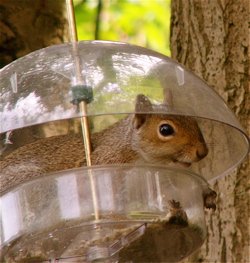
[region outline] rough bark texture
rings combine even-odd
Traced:
[[[54,44],[58,44],[63,42],[66,40],[67,32],[67,21],[65,18],[65,1],[63,0],[0,0],[0,68],[16,59],[38,49]]]
[[[248,37],[249,35],[248,27],[249,17],[249,0],[172,0],[171,37],[172,57],[177,60],[202,78],[219,93],[238,117],[243,127],[247,129],[249,122],[249,85],[248,81],[249,67],[248,53],[249,41]],[[250,262],[249,250],[249,164],[246,160],[237,170],[228,176],[216,182],[213,188],[218,192],[218,208],[215,213],[207,212],[206,216],[208,232],[208,238],[206,242],[199,251],[187,260],[187,262]]]

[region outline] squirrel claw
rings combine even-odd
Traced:
[[[217,193],[209,188],[207,192],[203,194],[204,203],[204,207],[210,209],[212,209],[214,211],[216,210],[216,206],[215,201],[216,201]]]
[[[170,207],[171,212],[172,211],[175,211],[179,209],[181,209],[180,202],[176,201],[173,199],[171,200],[169,200],[168,203]]]
[[[168,223],[178,225],[187,226],[188,224],[188,220],[186,212],[183,210],[180,204],[180,202],[173,200],[169,200],[168,202],[170,209],[170,216],[168,222]]]

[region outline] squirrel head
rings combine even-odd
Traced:
[[[179,163],[185,166],[190,166],[192,162],[196,162],[204,158],[208,153],[208,149],[200,129],[195,119],[191,117],[187,116],[171,115],[158,113],[160,108],[161,110],[163,105],[153,105],[147,97],[141,94],[136,97],[135,114],[133,117],[133,124],[132,147],[140,156],[144,161],[156,164],[165,164],[173,162]]]

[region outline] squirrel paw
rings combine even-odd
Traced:
[[[180,204],[180,202],[173,200],[169,200],[168,202],[170,210],[170,216],[168,222],[168,223],[178,225],[187,226],[188,224],[188,218],[186,213],[182,208]]]
[[[205,208],[212,209],[214,211],[216,210],[216,206],[215,201],[216,201],[217,193],[211,189],[209,187],[205,193],[203,193],[204,205]]]

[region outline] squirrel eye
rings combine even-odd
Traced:
[[[173,134],[174,134],[174,129],[171,125],[167,124],[162,124],[159,129],[160,134],[165,137],[169,136]]]

